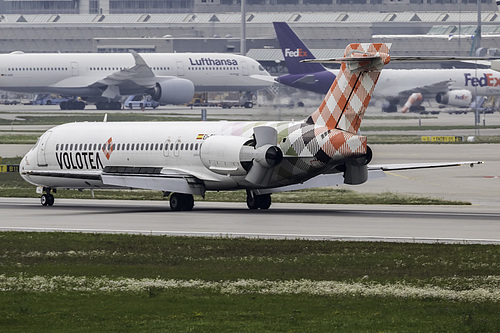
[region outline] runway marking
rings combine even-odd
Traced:
[[[155,230],[137,230],[89,229],[55,228],[11,227],[0,227],[0,230],[9,231],[42,232],[69,232],[125,234],[153,235],[156,236],[163,235],[201,237],[217,237],[248,238],[290,239],[328,240],[337,241],[378,241],[408,243],[438,243],[487,244],[500,244],[500,239],[445,238],[445,237],[436,238],[430,237],[385,236],[370,236],[340,235],[323,235],[301,234],[284,234],[262,233],[220,232],[206,232]]]

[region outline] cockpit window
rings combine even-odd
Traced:
[[[265,70],[262,65],[259,65],[259,70],[261,71],[265,71]]]

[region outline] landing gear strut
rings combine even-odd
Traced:
[[[189,194],[176,193],[172,193],[170,196],[170,206],[173,211],[189,211],[193,209],[194,205],[194,200],[193,195]]]
[[[257,195],[249,191],[247,191],[247,204],[248,208],[253,210],[256,209],[268,209],[271,205],[271,194]]]
[[[51,194],[51,190],[50,188],[46,188],[44,189],[46,193],[42,194],[40,199],[41,201],[42,206],[52,206],[54,203],[55,199],[53,194]]]

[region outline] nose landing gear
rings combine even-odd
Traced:
[[[42,194],[40,198],[40,199],[42,206],[51,206],[53,205],[55,200],[54,196],[51,192],[52,190],[55,194],[56,192],[55,188],[53,191],[51,188],[44,188],[43,190],[47,193]]]

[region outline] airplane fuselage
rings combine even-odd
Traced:
[[[483,96],[496,95],[500,95],[500,73],[494,70],[482,69],[416,69],[412,70],[394,69],[386,69],[381,74],[373,95],[373,99],[382,98],[398,97],[399,93],[404,92],[417,91],[422,92],[424,87],[430,87],[434,89],[427,91],[428,95],[433,97],[439,93],[444,93],[449,90],[460,89],[468,90],[474,95]],[[314,73],[304,74],[291,74],[280,76],[278,81],[283,84],[318,93],[326,94],[339,70],[329,70]],[[308,80],[300,80],[306,76]]]
[[[24,179],[35,185],[56,188],[73,188],[86,189],[115,187],[104,184],[100,176],[103,170],[122,168],[146,168],[146,172],[154,168],[160,173],[171,173],[188,174],[202,180],[207,190],[250,188],[264,187],[250,184],[245,179],[248,170],[241,169],[239,148],[252,140],[254,128],[258,126],[269,126],[277,129],[278,135],[278,147],[285,155],[279,167],[275,168],[271,180],[265,187],[282,186],[304,181],[342,162],[351,155],[332,152],[326,160],[317,157],[317,150],[335,135],[346,137],[341,131],[330,131],[300,122],[153,122],[104,122],[102,123],[72,123],[54,127],[41,136],[36,146],[25,156],[20,165],[20,173]],[[209,155],[202,156],[202,145],[213,136],[221,138],[223,144]],[[315,139],[310,141],[311,148],[304,144],[304,140],[296,136],[302,133],[320,133],[325,132],[319,145]],[[232,161],[229,155],[233,150],[238,150],[236,158]],[[357,136],[353,136],[353,141],[357,140]]]
[[[68,53],[46,54],[15,53],[0,55],[0,90],[31,93],[32,92],[43,92],[77,96],[100,96],[103,91],[101,87],[93,87],[94,83],[112,74],[128,68],[132,68],[135,64],[132,54]],[[202,92],[217,91],[252,91],[267,87],[270,84],[252,77],[252,75],[269,75],[257,62],[250,58],[229,54],[205,53],[146,53],[140,55],[157,77],[178,77],[192,81],[196,91]],[[133,89],[129,91],[119,91],[123,95],[133,94],[138,92]]]

